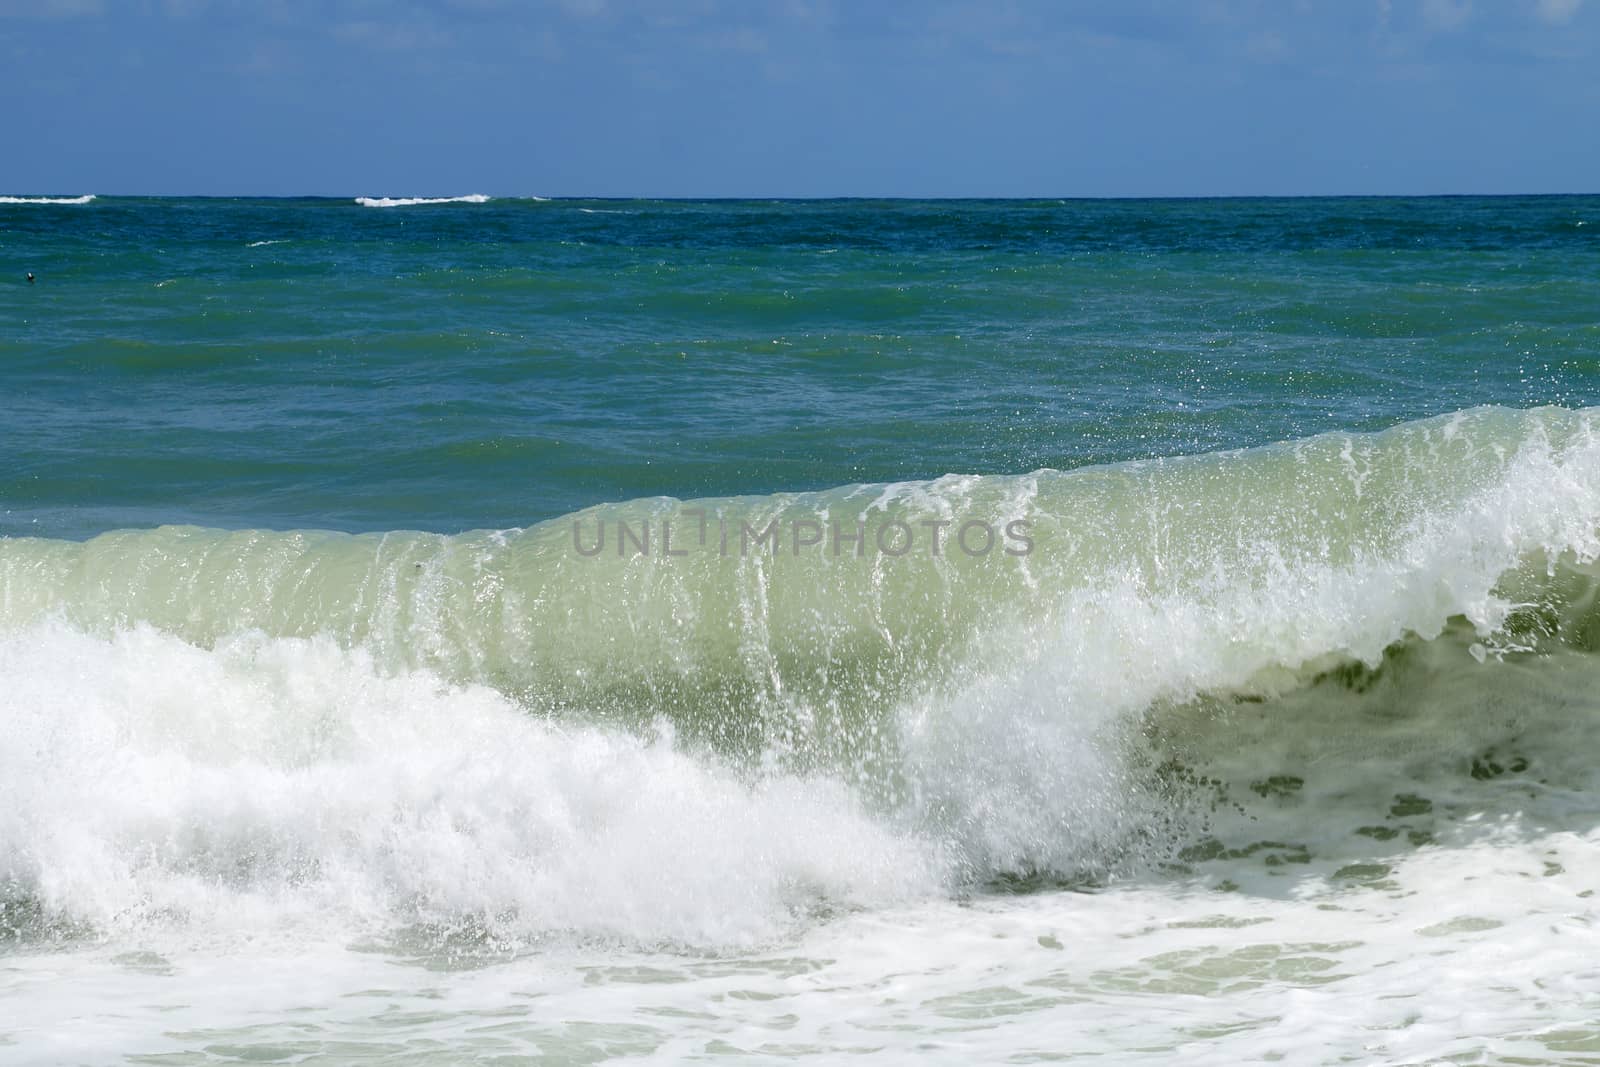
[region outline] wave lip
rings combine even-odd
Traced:
[[[471,194],[461,196],[429,198],[424,197],[402,198],[356,196],[355,201],[360,206],[381,208],[436,205],[455,203],[464,203],[479,204],[488,202],[492,197],[482,194]]]
[[[13,205],[35,204],[42,205],[83,205],[95,201],[96,197],[93,193],[80,196],[74,197],[28,197],[0,196],[0,204]]]

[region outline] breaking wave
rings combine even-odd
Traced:
[[[689,502],[660,498],[604,506],[526,529],[444,535],[158,529],[117,531],[86,541],[0,540],[0,904],[16,929],[97,929],[147,923],[339,923],[715,944],[755,942],[820,914],[976,889],[1111,877],[1262,852],[1228,834],[1289,819],[1265,854],[1313,857],[1328,833],[1370,845],[1393,815],[1396,796],[1437,795],[1504,777],[1586,792],[1593,773],[1569,758],[1600,726],[1589,692],[1600,677],[1600,429],[1595,411],[1477,409],[1367,435],[1336,434],[1245,451],[1101,467]],[[1002,532],[1021,522],[1029,543],[960,544],[964,523]],[[1315,809],[1285,806],[1292,792],[1323,798]]]

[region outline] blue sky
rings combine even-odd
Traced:
[[[523,0],[0,0],[0,63],[9,96],[0,137],[0,192],[161,194],[825,196],[1099,196],[1600,191],[1600,0],[1215,0],[1082,3],[1023,0]]]

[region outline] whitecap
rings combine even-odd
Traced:
[[[492,198],[482,194],[472,194],[463,196],[432,198],[414,198],[360,197],[355,198],[355,202],[363,206],[384,208],[392,207],[437,205],[455,203],[467,203],[478,204],[487,202]]]
[[[93,194],[74,197],[24,197],[0,196],[0,204],[14,204],[18,205],[27,204],[54,205],[85,205],[96,199]]]

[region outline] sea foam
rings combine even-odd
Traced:
[[[779,775],[755,781],[675,746],[668,726],[650,736],[593,725],[540,721],[487,687],[453,687],[425,672],[381,673],[366,655],[319,642],[244,635],[208,651],[142,626],[106,639],[50,625],[0,638],[0,919],[24,904],[108,932],[182,923],[210,929],[343,928],[410,923],[510,937],[562,931],[650,942],[735,944],[770,938],[810,910],[827,904],[881,905],[928,892],[936,884],[918,847],[869,817],[841,783]]]

